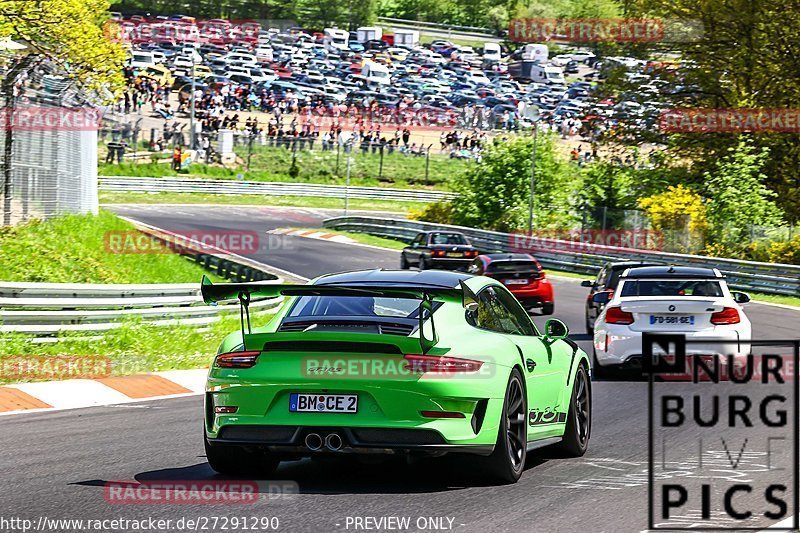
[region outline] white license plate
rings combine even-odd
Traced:
[[[315,394],[290,393],[289,408],[289,412],[319,412],[342,413],[356,413],[358,400],[357,395]]]
[[[508,279],[503,282],[507,285],[523,285],[528,283],[528,279]]]
[[[446,256],[449,257],[462,257],[465,255],[462,253],[454,252],[453,252],[446,253]]]
[[[663,324],[670,325],[694,325],[695,321],[695,315],[669,315],[665,316],[657,315],[650,315],[650,325],[659,325]]]

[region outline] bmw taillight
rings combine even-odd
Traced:
[[[217,355],[214,361],[214,366],[218,368],[250,368],[254,366],[260,353],[259,351],[240,351],[236,352],[230,352]]]
[[[712,314],[710,320],[711,323],[716,325],[731,324],[736,324],[740,322],[740,316],[738,310],[732,307],[725,307],[720,311]]]
[[[477,257],[479,253],[477,250],[469,250],[465,252],[465,257]]]
[[[423,373],[428,372],[447,373],[470,372],[475,372],[479,371],[484,362],[454,357],[407,354],[403,357],[407,361],[406,368],[411,371]]]
[[[446,254],[445,253],[443,250],[433,250],[431,254],[433,258],[434,257],[442,257]]]
[[[611,324],[619,324],[623,325],[632,324],[634,321],[633,313],[622,311],[620,307],[614,307],[610,307],[606,309],[605,322]]]

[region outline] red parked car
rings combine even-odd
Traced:
[[[553,288],[546,276],[539,263],[532,255],[524,253],[499,253],[480,255],[468,266],[468,272],[477,275],[482,275],[494,278],[504,284],[520,302],[526,310],[541,309],[542,315],[551,315],[554,311],[554,303]]]

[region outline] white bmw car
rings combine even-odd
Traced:
[[[751,325],[741,305],[751,300],[746,293],[730,291],[723,276],[717,269],[670,266],[632,267],[623,272],[618,289],[611,295],[603,291],[592,296],[595,302],[606,305],[594,325],[594,375],[598,376],[613,367],[637,367],[642,363],[642,333],[684,333],[687,339],[716,341],[712,343],[686,343],[686,353],[693,355],[733,355],[735,359],[745,357],[750,349]]]

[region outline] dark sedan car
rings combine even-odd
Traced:
[[[401,269],[407,269],[411,266],[416,266],[422,271],[430,268],[449,269],[466,268],[479,253],[469,242],[463,234],[455,232],[443,231],[420,232],[414,239],[410,245],[402,250],[400,264]]]
[[[609,262],[604,265],[599,272],[595,280],[586,280],[582,281],[581,286],[591,288],[587,297],[585,307],[585,321],[587,333],[592,334],[594,331],[594,323],[598,316],[602,311],[604,305],[593,301],[593,297],[596,293],[603,292],[607,292],[612,295],[618,286],[620,277],[625,270],[629,268],[649,266],[658,266],[661,264],[654,262],[632,261],[626,261],[622,262]]]

